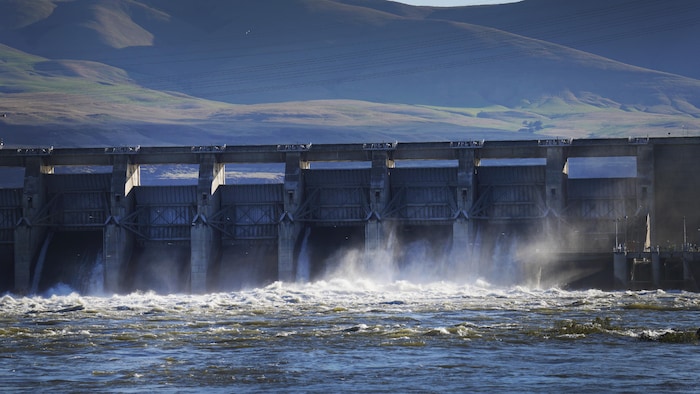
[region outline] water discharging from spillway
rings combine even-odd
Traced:
[[[81,294],[102,295],[104,291],[104,264],[102,258],[102,232],[73,232],[57,233],[49,232],[38,256],[32,280],[31,289],[31,294],[67,294],[75,291]]]
[[[54,232],[50,231],[47,235],[41,248],[34,271],[31,288],[31,293],[36,294],[38,290],[40,280],[41,280],[44,264],[45,264],[47,251],[53,237]]]
[[[473,240],[468,246],[453,251],[450,230],[434,227],[392,230],[383,246],[373,251],[367,251],[360,247],[340,250],[328,256],[322,263],[312,261],[311,266],[324,266],[323,273],[312,278],[321,280],[342,279],[351,280],[356,279],[382,283],[401,281],[416,283],[450,282],[464,284],[480,282],[500,287],[520,286],[539,287],[543,265],[547,263],[545,256],[547,246],[530,235],[527,229],[493,225],[486,225],[478,228]],[[301,279],[307,263],[306,253],[314,256],[314,247],[322,247],[305,240],[302,245],[298,268],[297,278]]]
[[[424,283],[448,280],[454,280],[454,268],[450,260],[450,241],[449,237],[434,236],[435,234],[442,235],[438,230],[433,234],[425,233],[421,230],[411,229],[393,229],[389,233],[384,244],[376,250],[366,250],[360,246],[340,250],[329,256],[323,264],[324,268],[323,273],[320,278],[324,280],[339,278],[350,280],[357,279],[380,283],[390,283],[398,281],[404,281],[416,283]]]
[[[296,280],[303,283],[310,281],[310,266],[309,243],[309,239],[311,232],[311,228],[307,227],[304,233],[298,256],[297,263]]]
[[[186,244],[169,244],[156,243],[139,246],[135,249],[126,273],[123,289],[128,292],[137,291],[152,291],[163,294],[186,292],[188,287],[189,274],[190,247]]]
[[[543,261],[536,253],[528,252],[532,243],[523,230],[505,226],[479,226],[472,242],[458,254],[452,251],[451,227],[429,226],[408,228],[397,228],[390,231],[382,247],[373,251],[364,250],[363,228],[330,229],[306,228],[302,234],[297,256],[295,279],[299,284],[334,279],[370,281],[376,283],[392,283],[400,281],[419,283],[449,282],[463,284],[480,282],[500,287],[516,286],[539,287]],[[104,291],[104,263],[102,259],[101,232],[57,233],[47,235],[34,271],[31,286],[32,294],[44,294],[49,291],[59,294],[75,291],[85,295],[102,295]],[[187,292],[189,276],[189,247],[185,245],[147,245],[137,247],[126,272],[120,292],[151,291],[163,294]],[[277,262],[276,246],[271,243],[254,246],[226,246],[222,248],[220,264],[213,268],[207,288],[211,292],[229,291],[266,286],[276,280]]]
[[[482,259],[479,266],[486,270],[482,279],[496,286],[511,286],[515,285],[533,288],[540,288],[542,284],[542,273],[547,267],[550,262],[547,256],[547,247],[544,243],[534,244],[516,235],[504,235],[497,239],[490,259]],[[551,285],[558,285],[558,283],[551,283]]]
[[[505,285],[517,283],[522,279],[520,269],[521,262],[517,261],[518,236],[505,233],[499,233],[494,241],[494,245],[491,260],[487,265],[486,277],[488,281],[496,285]]]
[[[470,261],[466,264],[472,268],[472,276],[496,286],[503,287],[518,285],[533,288],[539,288],[542,284],[542,272],[551,262],[548,255],[555,248],[545,238],[531,227],[520,227],[501,224],[491,224],[493,225],[480,226],[477,231],[476,240]],[[558,285],[556,282],[549,285]]]

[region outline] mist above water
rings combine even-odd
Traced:
[[[480,230],[476,237],[476,241],[460,251],[452,251],[452,239],[436,239],[421,238],[410,240],[402,240],[397,231],[391,231],[384,248],[368,251],[361,248],[355,248],[339,250],[323,262],[325,270],[317,279],[325,281],[339,279],[374,283],[378,285],[402,281],[418,284],[448,282],[460,285],[474,285],[507,288],[517,286],[536,288],[543,286],[558,286],[557,277],[543,282],[542,273],[552,262],[548,255],[555,247],[544,240],[513,233],[499,232],[494,236],[493,231]]]
[[[374,250],[365,250],[364,243],[352,238],[361,238],[359,230],[328,235],[332,230],[308,228],[302,233],[297,253],[296,284],[345,283],[349,286],[391,287],[399,283],[421,286],[448,285],[504,289],[518,287],[533,289],[557,287],[566,283],[566,278],[556,278],[548,268],[555,263],[548,253],[556,248],[537,235],[532,236],[527,228],[504,226],[478,227],[472,244],[452,246],[451,227],[417,226],[409,229],[397,227],[389,229],[384,246]],[[42,264],[38,264],[32,294],[63,295],[75,292],[85,295],[104,296],[104,266],[101,250],[87,251],[82,246],[65,254],[48,251],[51,270],[41,271]],[[188,248],[183,246],[151,246],[137,252],[127,268],[121,290],[128,293],[136,291],[152,291],[159,294],[187,293],[189,288],[187,282],[189,275]],[[266,287],[274,281],[274,277],[264,278],[256,273],[264,257],[250,250],[255,257],[252,262],[241,261],[239,253],[230,253],[211,269],[211,292],[223,292]],[[235,272],[229,273],[222,267],[235,267]],[[345,245],[336,241],[349,239]],[[271,268],[276,270],[276,263]]]

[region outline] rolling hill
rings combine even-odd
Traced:
[[[700,81],[692,37],[700,28],[700,6],[691,0],[671,0],[665,8],[650,0],[571,1],[533,0],[495,6],[440,8],[414,7],[384,0],[213,0],[203,3],[192,0],[0,0],[0,114],[0,135],[7,145],[67,145],[319,142],[485,138],[525,138],[700,134]]]

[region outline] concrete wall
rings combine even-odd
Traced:
[[[277,243],[277,278],[286,281],[296,280],[297,254],[305,227],[364,226],[364,244],[367,254],[385,247],[390,226],[452,226],[452,254],[462,259],[472,253],[479,227],[489,223],[519,222],[518,228],[533,228],[562,252],[583,253],[610,251],[624,242],[623,252],[630,252],[646,241],[663,248],[683,250],[700,243],[700,214],[695,206],[700,197],[700,186],[697,180],[700,138],[677,139],[504,141],[433,143],[397,143],[330,145],[306,145],[145,148],[69,149],[0,151],[0,166],[25,166],[24,185],[20,202],[4,202],[3,212],[16,212],[21,216],[13,228],[12,285],[17,292],[27,292],[38,251],[47,233],[95,225],[104,231],[105,288],[110,292],[122,289],[135,243],[185,243],[189,248],[189,292],[206,292],[220,259],[222,242],[241,244],[265,241]],[[257,199],[255,186],[225,185],[224,164],[244,162],[285,163],[284,183],[275,186],[274,198]],[[568,157],[627,156],[637,157],[637,176],[626,179],[571,180],[566,173]],[[140,164],[184,163],[200,165],[198,177],[193,186],[144,187],[140,185]],[[50,178],[54,165],[111,165],[108,184],[88,190],[69,186],[68,178]],[[480,159],[532,158],[544,160],[545,165],[480,167]],[[313,170],[312,161],[361,161],[370,164],[368,169]],[[396,161],[418,159],[452,160],[455,164],[447,167],[395,168]],[[55,202],[78,190],[86,203],[59,204]],[[68,218],[99,217],[101,223],[71,222]],[[98,178],[87,176],[69,178],[82,185]],[[97,195],[104,195],[104,203],[95,200]],[[64,219],[55,221],[54,214]]]

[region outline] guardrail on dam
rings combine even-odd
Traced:
[[[506,238],[519,239],[516,248],[535,243],[542,245],[536,253],[516,258],[555,263],[540,266],[538,275],[560,275],[568,271],[581,273],[567,276],[566,283],[607,288],[659,287],[695,289],[696,243],[700,229],[700,188],[697,176],[700,169],[700,137],[609,139],[340,144],[298,144],[255,146],[134,147],[57,149],[28,148],[0,150],[0,167],[19,167],[24,171],[22,188],[0,189],[0,248],[6,289],[26,293],[35,288],[41,274],[61,276],[61,263],[48,272],[42,265],[47,253],[60,255],[60,244],[99,242],[95,258],[101,261],[106,292],[128,291],[137,271],[161,253],[171,253],[172,264],[177,264],[184,282],[178,291],[202,292],[211,290],[221,273],[242,264],[258,269],[266,280],[294,281],[297,276],[300,245],[311,229],[332,249],[335,241],[353,237],[367,253],[384,248],[392,231],[407,239],[424,237],[448,244],[450,261],[464,270],[484,270],[465,260],[488,261]],[[199,173],[195,186],[141,186],[139,166],[150,164],[197,164]],[[237,163],[283,163],[283,182],[263,184],[225,184],[225,165]],[[569,168],[578,158],[632,158],[634,174],[616,177],[569,177]],[[53,169],[62,166],[104,166],[103,173],[57,174]],[[365,167],[349,165],[330,169],[313,169],[316,162],[366,163]],[[513,165],[509,160],[530,160],[524,165]],[[424,164],[400,166],[404,162]]]

